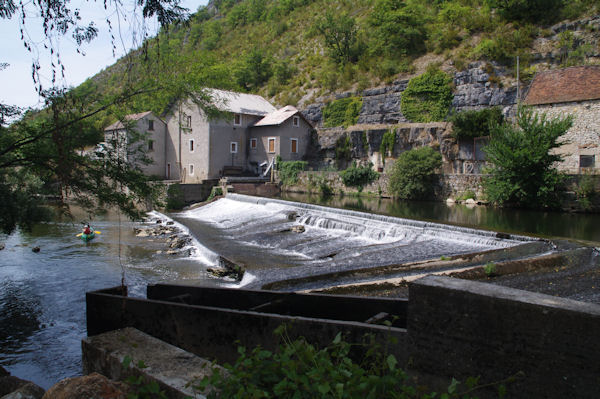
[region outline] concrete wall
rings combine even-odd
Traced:
[[[557,166],[562,171],[574,174],[580,173],[580,155],[591,155],[595,156],[595,167],[589,172],[600,173],[600,100],[593,101],[576,102],[536,106],[535,109],[539,112],[546,113],[549,118],[554,118],[558,117],[563,118],[568,115],[574,115],[573,125],[566,135],[561,138],[561,142],[565,142],[556,152],[564,156],[564,161]]]
[[[480,384],[504,380],[521,372],[525,375],[506,385],[508,392],[507,397],[524,398],[597,398],[600,370],[600,339],[600,305],[586,303],[488,284],[444,277],[428,276],[410,285],[407,327],[411,349],[412,367],[435,375],[450,376],[463,380],[470,376],[481,376]]]

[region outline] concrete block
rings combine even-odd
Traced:
[[[160,340],[133,328],[124,328],[89,337],[82,341],[82,350],[83,368],[85,374],[97,372],[113,380],[123,380],[130,376],[142,376],[148,381],[156,381],[169,398],[202,397],[192,387],[187,385],[191,382],[200,380],[211,373],[211,362]],[[132,360],[128,368],[123,368],[123,360],[128,355]]]

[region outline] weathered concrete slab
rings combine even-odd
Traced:
[[[409,285],[409,302],[407,326],[414,369],[438,375],[462,378],[481,375],[485,383],[503,380],[518,373],[524,373],[524,377],[508,385],[508,397],[551,398],[597,398],[600,382],[600,305],[587,303],[489,284],[437,276],[428,276]]]
[[[203,397],[187,384],[191,382],[200,380],[211,373],[211,362],[160,340],[133,328],[124,328],[89,337],[82,341],[82,354],[84,374],[97,372],[114,380],[123,380],[130,376],[142,376],[148,381],[156,381],[169,398]],[[123,368],[123,360],[128,355],[132,360],[128,368]]]

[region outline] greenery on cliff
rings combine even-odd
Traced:
[[[542,38],[547,49],[564,51],[564,64],[584,63],[596,44],[569,30],[554,38],[548,27],[554,22],[595,14],[600,4],[598,0],[553,1],[531,0],[451,0],[445,1],[407,0],[212,0],[207,7],[202,7],[184,24],[173,25],[145,43],[142,47],[77,88],[77,92],[113,94],[128,83],[147,89],[149,93],[138,95],[126,111],[138,112],[150,109],[160,115],[174,99],[173,87],[197,88],[205,86],[259,93],[279,105],[307,102],[335,91],[366,88],[425,71],[424,67],[433,62],[458,71],[474,60],[496,61],[512,67],[516,56],[521,55],[522,76],[528,76],[535,70],[529,67],[536,39]],[[98,119],[98,125],[107,125],[113,117],[104,112]]]

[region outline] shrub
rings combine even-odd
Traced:
[[[168,186],[167,193],[167,204],[166,202],[167,209],[173,210],[177,210],[182,209],[185,204],[184,195],[182,190],[179,184],[173,184]]]
[[[479,110],[464,111],[453,115],[450,120],[453,124],[453,137],[457,139],[468,138],[472,138],[490,135],[490,129],[494,126],[502,123],[504,119],[501,109],[498,107],[492,107]]]
[[[351,167],[339,173],[345,186],[350,187],[357,187],[359,192],[362,192],[363,187],[371,183],[379,178],[379,173],[372,169],[372,163],[367,166],[363,166],[357,167],[354,162]]]
[[[402,93],[401,102],[401,110],[404,116],[411,121],[416,122],[428,122],[444,120],[448,113],[453,98],[451,85],[452,78],[437,68],[430,68],[427,72],[410,80],[406,90]]]
[[[214,199],[215,197],[224,195],[223,194],[223,190],[221,186],[216,186],[211,189],[211,192],[209,196],[206,201],[210,201]]]
[[[486,171],[489,175],[484,181],[484,187],[487,197],[491,202],[529,208],[554,208],[559,206],[558,188],[562,184],[563,178],[553,165],[562,160],[562,156],[551,151],[560,146],[558,139],[565,134],[572,124],[572,117],[548,119],[545,114],[538,114],[528,108],[520,108],[517,113],[518,126],[506,122],[492,130],[489,143],[484,149],[490,166]]]
[[[427,199],[433,191],[433,186],[436,170],[441,167],[442,161],[442,157],[439,152],[430,147],[422,147],[404,152],[398,158],[393,167],[390,178],[390,188],[393,194],[398,197],[404,199]]]
[[[489,262],[484,265],[484,271],[487,277],[492,277],[496,276],[497,271],[495,263],[491,262]]]
[[[362,100],[358,97],[348,97],[333,101],[322,108],[323,120],[324,127],[331,127],[342,126],[347,127],[356,124],[362,107]]]
[[[308,163],[304,161],[287,161],[279,163],[279,177],[283,185],[295,185],[298,181],[298,172],[306,170],[306,168]]]
[[[239,356],[232,365],[226,364],[224,370],[214,367],[211,375],[194,384],[194,388],[207,395],[208,399],[217,398],[293,398],[297,399],[312,398],[400,398],[411,399],[422,398],[473,399],[470,393],[480,388],[477,384],[479,378],[467,378],[462,393],[460,383],[453,379],[445,394],[425,393],[423,387],[413,386],[405,372],[399,368],[397,358],[387,352],[386,348],[367,336],[364,343],[349,343],[343,340],[340,332],[327,347],[319,348],[302,337],[292,341],[282,325],[275,331],[279,338],[279,344],[275,351],[266,350],[259,346],[249,351],[244,347],[238,347]],[[366,354],[359,363],[354,360],[353,354],[358,350]],[[505,390],[504,385],[498,385],[499,392]]]
[[[587,210],[591,208],[593,199],[596,195],[595,182],[594,176],[589,174],[585,174],[580,176],[575,192],[577,196],[577,199],[583,209]]]
[[[565,0],[487,0],[490,6],[497,9],[502,17],[510,21],[528,21],[534,23],[539,23],[540,21],[549,22],[560,16],[561,11],[565,3]]]
[[[390,129],[384,133],[380,147],[380,152],[381,158],[383,163],[385,163],[385,158],[388,152],[393,153],[396,137],[396,129]]]

